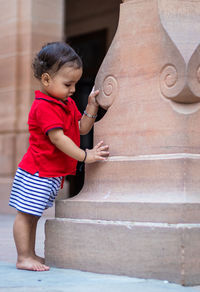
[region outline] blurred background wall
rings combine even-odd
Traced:
[[[87,103],[87,97],[93,86],[98,69],[111,43],[117,28],[119,13],[119,8],[121,0],[49,0],[0,0],[1,9],[0,12],[0,72],[0,213],[15,213],[15,210],[8,206],[9,195],[14,175],[18,164],[28,147],[28,129],[27,120],[30,107],[34,97],[34,90],[38,89],[38,84],[33,76],[31,67],[33,56],[45,43],[53,41],[65,41],[72,45],[82,58],[84,66],[84,73],[77,87],[77,91],[74,97],[78,106],[80,111],[83,112]],[[61,197],[75,196],[82,187],[84,180],[84,167],[78,167],[77,177],[66,177],[65,189],[60,194]],[[91,133],[81,139],[81,148],[89,148],[93,146],[92,131]],[[104,114],[100,108],[98,119]],[[53,214],[54,210],[52,208],[48,214]]]

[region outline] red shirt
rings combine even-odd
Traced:
[[[39,172],[39,177],[53,177],[69,175],[73,175],[76,171],[77,161],[62,152],[53,144],[51,142],[48,136],[48,131],[55,128],[62,128],[65,135],[69,137],[79,148],[80,146],[80,135],[78,122],[81,118],[81,114],[78,110],[74,101],[69,96],[65,104],[61,101],[51,97],[39,91],[35,91],[35,99],[32,105],[29,115],[28,122],[30,135],[29,142],[30,145],[27,151],[19,165],[19,167],[32,174]]]

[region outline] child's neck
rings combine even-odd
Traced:
[[[48,92],[47,92],[42,88],[39,90],[44,94],[52,98],[57,100],[58,101],[63,102],[61,103],[66,104],[67,100],[65,101],[61,99],[55,97],[48,94]]]

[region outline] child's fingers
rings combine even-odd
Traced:
[[[98,91],[99,93],[99,89],[96,89],[95,91],[95,87],[94,85],[90,93],[91,94]]]
[[[107,157],[101,156],[96,156],[96,161],[104,161],[108,158]]]
[[[94,85],[89,95],[91,96],[91,94],[92,96],[95,91],[95,87]]]
[[[99,147],[100,151],[104,151],[109,149],[109,146],[107,145],[103,145],[105,146],[101,146],[100,149]]]
[[[90,96],[97,96],[95,95],[99,94],[99,89],[94,90],[94,86],[91,92],[90,91]]]
[[[97,161],[101,161],[106,160],[109,155],[109,150],[108,152],[109,146],[107,145],[103,145],[103,143],[105,142],[101,141],[93,148],[96,153],[95,154],[95,160]]]
[[[109,152],[107,151],[101,151],[100,154],[100,156],[106,157],[109,156]]]
[[[98,95],[100,91],[99,90],[99,89],[96,90],[92,93],[96,95],[94,96]]]
[[[105,149],[103,150],[99,150],[101,151],[97,150],[96,154],[101,157],[108,157],[109,155],[109,151],[105,151],[109,149]]]
[[[98,149],[99,148],[103,145],[103,143],[105,142],[101,141],[99,143],[98,142],[94,148]]]

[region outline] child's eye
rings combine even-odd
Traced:
[[[65,84],[66,87],[70,87],[72,85],[70,84]]]

